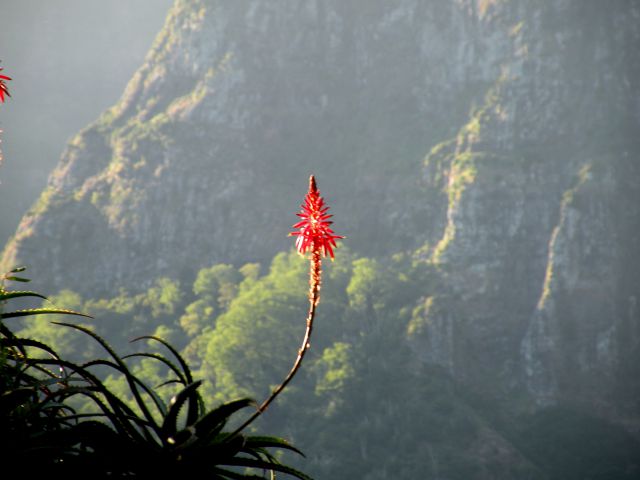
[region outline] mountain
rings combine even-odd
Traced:
[[[436,368],[476,395],[520,411],[538,411],[566,404],[637,434],[640,409],[640,272],[640,103],[640,5],[634,1],[560,0],[525,2],[502,0],[358,0],[210,2],[178,0],[146,61],[129,84],[121,100],[71,141],[40,199],[22,221],[14,239],[4,248],[4,266],[27,262],[48,291],[66,288],[97,296],[114,295],[121,287],[140,292],[162,275],[192,281],[201,266],[220,263],[266,262],[289,245],[286,235],[310,172],[315,174],[336,215],[337,227],[354,253],[385,260],[402,251],[434,272],[412,309],[404,337],[418,364]],[[519,458],[517,449],[491,429],[483,431],[488,443],[511,459]],[[498,478],[516,478],[506,470]]]
[[[485,382],[490,371],[504,385],[520,377],[541,405],[564,397],[599,408],[612,404],[637,409],[638,383],[627,375],[637,355],[639,314],[636,305],[640,286],[638,245],[640,237],[638,132],[638,56],[631,53],[639,43],[639,31],[635,26],[621,27],[639,11],[630,4],[618,4],[610,10],[597,3],[552,2],[544,8],[503,3],[501,7],[487,8],[484,38],[495,41],[498,24],[508,30],[511,48],[502,58],[500,76],[455,138],[434,148],[427,157],[425,175],[432,190],[441,186],[449,198],[441,213],[440,239],[426,254],[443,270],[443,284],[424,310],[423,338],[415,340],[420,353],[473,383],[475,378]]]
[[[489,84],[497,73],[476,72],[466,57],[475,58],[459,46],[473,44],[471,17],[459,6],[443,1],[431,8],[412,3],[390,10],[383,2],[369,2],[361,5],[311,1],[303,7],[294,2],[237,4],[177,2],[144,65],[133,78],[120,102],[71,141],[43,196],[28,215],[5,252],[5,265],[26,258],[42,274],[43,285],[106,292],[116,284],[128,286],[158,274],[193,272],[203,259],[238,262],[267,258],[289,246],[285,233],[311,171],[330,189],[335,212],[342,216],[351,242],[374,254],[421,245],[427,225],[421,223],[423,191],[419,182],[424,154],[436,143],[452,136],[467,114],[477,82]],[[53,256],[38,247],[39,230],[64,248]],[[103,272],[86,281],[74,282],[73,263],[87,272]],[[79,244],[87,246],[87,255],[78,252]]]
[[[69,0],[63,3],[52,3],[45,0],[28,1],[3,3],[0,36],[2,66],[5,74],[14,78],[10,84],[11,100],[3,104],[0,110],[0,128],[4,128],[2,148],[5,160],[0,169],[0,204],[2,208],[2,220],[0,224],[0,245],[4,245],[15,232],[21,218],[45,187],[48,175],[58,162],[65,142],[116,101],[133,74],[140,66],[173,1],[169,0],[143,0],[136,2],[136,7],[123,9],[120,5],[98,0]]]

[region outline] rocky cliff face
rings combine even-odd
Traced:
[[[408,339],[420,359],[446,367],[455,377],[479,389],[507,394],[525,391],[540,405],[567,399],[598,408],[616,406],[616,415],[628,420],[637,415],[638,379],[639,306],[640,151],[637,133],[640,129],[640,8],[636,2],[557,0],[541,3],[491,0],[371,1],[345,2],[341,0],[214,2],[178,0],[145,63],[131,81],[120,102],[71,141],[49,185],[4,251],[4,265],[27,262],[49,292],[63,287],[100,296],[124,287],[140,289],[159,275],[190,276],[205,263],[265,260],[289,246],[285,234],[310,172],[315,173],[328,194],[352,248],[370,256],[409,250],[437,269],[441,278],[435,291],[427,291]]]
[[[436,2],[429,9],[420,2],[405,2],[391,9],[383,2],[363,2],[359,5],[341,2],[233,2],[177,2],[146,63],[132,80],[120,102],[72,140],[42,199],[27,216],[5,254],[5,264],[27,259],[48,287],[108,292],[120,285],[129,286],[159,274],[193,272],[202,262],[264,260],[289,246],[284,234],[291,222],[291,205],[296,205],[311,171],[330,186],[336,212],[350,219],[348,236],[374,254],[414,246],[427,225],[416,225],[416,212],[422,210],[418,181],[421,159],[430,146],[452,133],[467,113],[470,79],[469,53],[459,46],[474,43],[467,32],[471,17],[456,3]],[[55,239],[62,250],[51,256],[43,239]],[[82,268],[92,280],[76,282],[74,268]],[[77,244],[90,245],[89,264],[77,250]]]
[[[635,304],[640,285],[637,266],[640,225],[637,128],[639,119],[637,71],[640,64],[631,51],[639,44],[639,29],[628,21],[640,12],[631,4],[619,4],[610,10],[598,3],[552,2],[543,8],[506,3],[488,5],[481,29],[485,38],[501,24],[508,32],[509,49],[500,59],[500,74],[481,105],[454,139],[435,148],[426,160],[426,179],[430,186],[446,185],[448,197],[441,238],[428,252],[428,258],[442,269],[444,284],[421,311],[423,326],[421,339],[412,339],[425,360],[438,363],[478,388],[509,393],[524,387],[540,405],[566,400],[603,411],[615,404],[617,414],[637,415],[637,385],[633,376],[640,318]]]

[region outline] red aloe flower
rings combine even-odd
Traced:
[[[5,75],[0,74],[0,102],[4,102],[5,100],[5,94],[9,97],[11,96],[8,90],[8,88],[5,82],[5,81],[9,81],[12,79],[11,78]],[[4,70],[0,67],[0,71]]]
[[[296,240],[296,248],[299,253],[304,254],[309,251],[313,253],[320,253],[325,256],[329,255],[333,260],[334,256],[333,248],[336,248],[336,240],[344,238],[338,235],[329,227],[333,222],[327,220],[333,216],[326,213],[330,207],[325,205],[324,199],[321,197],[313,175],[311,175],[309,182],[309,190],[305,197],[304,204],[301,205],[302,211],[296,214],[303,219],[291,227],[300,230],[289,234],[298,237]]]
[[[291,369],[281,384],[277,386],[267,398],[247,420],[231,434],[229,438],[236,436],[266,410],[271,403],[287,386],[299,370],[305,355],[310,346],[310,342],[316,310],[320,299],[322,255],[329,255],[333,260],[334,256],[333,250],[336,246],[336,240],[345,238],[334,233],[330,226],[332,222],[327,220],[333,216],[327,214],[329,207],[325,205],[316,184],[313,174],[309,181],[309,190],[302,205],[302,212],[297,215],[303,219],[292,227],[300,230],[289,234],[296,237],[296,248],[301,255],[311,251],[310,263],[309,288],[309,309],[307,315],[305,333],[295,361]]]

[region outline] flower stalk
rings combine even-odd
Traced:
[[[329,207],[325,205],[324,200],[320,195],[313,174],[309,181],[309,190],[301,207],[301,212],[297,214],[302,220],[291,227],[298,230],[290,233],[290,236],[297,236],[296,243],[296,249],[303,257],[308,251],[310,255],[309,286],[308,298],[309,302],[305,333],[295,361],[290,371],[284,379],[260,405],[250,418],[249,418],[231,434],[230,438],[236,435],[250,424],[267,409],[272,402],[287,386],[299,370],[305,355],[309,348],[315,315],[320,298],[322,267],[322,257],[328,255],[333,261],[336,240],[345,238],[334,233],[329,226],[333,223],[327,219],[333,216],[327,214]]]

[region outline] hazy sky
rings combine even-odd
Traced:
[[[14,231],[20,218],[31,205],[44,186],[49,173],[56,164],[68,139],[93,120],[104,110],[116,102],[130,78],[140,65],[162,25],[173,0],[0,0],[0,61],[5,73],[13,78],[9,85],[12,98],[0,106],[0,128],[4,130],[2,148],[5,159],[0,169],[0,248]]]

